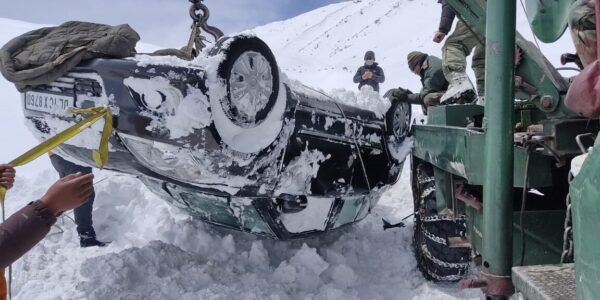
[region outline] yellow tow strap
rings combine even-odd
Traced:
[[[108,143],[113,130],[112,111],[108,108],[99,106],[85,109],[73,108],[66,112],[76,115],[86,115],[87,117],[81,121],[43,142],[10,162],[9,164],[15,167],[22,166],[34,160],[74,137],[87,128],[91,127],[95,123],[103,117],[105,122],[103,129],[99,146],[97,150],[93,150],[92,157],[98,167],[103,168],[108,160]],[[7,287],[3,269],[0,274],[0,300],[5,300],[7,295]],[[4,203],[6,194],[6,189],[0,185],[0,204],[2,211],[2,222],[5,221]],[[9,268],[9,279],[12,276]]]

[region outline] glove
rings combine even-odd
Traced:
[[[400,88],[391,89],[387,91],[384,95],[384,99],[385,98],[395,99],[403,97],[406,95],[414,94],[410,91],[410,90],[399,87]]]
[[[560,60],[562,65],[566,65],[568,63],[575,63],[582,71],[584,68],[580,58],[577,54],[565,53],[561,55]]]
[[[396,88],[392,95],[395,98],[400,98],[408,95],[413,94],[410,90],[402,88]]]

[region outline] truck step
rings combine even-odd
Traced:
[[[575,273],[574,264],[563,264],[561,265],[544,265],[517,267],[512,267],[513,282],[517,290],[522,293],[526,300],[566,300],[575,299]]]

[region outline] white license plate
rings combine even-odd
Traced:
[[[74,107],[74,97],[66,95],[59,95],[46,93],[34,92],[25,92],[25,108],[31,110],[54,114],[59,115],[63,115],[65,111],[70,108]]]

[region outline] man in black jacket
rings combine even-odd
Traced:
[[[95,231],[93,227],[92,214],[93,206],[95,195],[93,187],[92,186],[92,191],[87,201],[82,205],[74,209],[75,222],[77,226],[77,230],[80,240],[80,247],[94,247],[96,246],[103,247],[108,244],[97,240]],[[51,162],[53,166],[61,178],[77,173],[86,174],[92,174],[92,168],[78,165],[66,160],[58,155],[53,153],[49,153]]]
[[[359,83],[358,89],[360,90],[364,85],[368,85],[372,87],[374,91],[379,92],[379,84],[385,82],[385,77],[383,69],[379,67],[377,62],[375,62],[375,53],[372,51],[366,51],[364,58],[365,63],[357,71],[354,77],[354,83]]]
[[[467,63],[466,58],[475,50],[472,60],[472,65],[477,81],[477,91],[480,96],[484,96],[485,62],[485,46],[482,38],[476,35],[463,21],[459,20],[452,34],[447,38],[443,48],[443,72],[450,85],[447,92],[442,98],[442,102],[454,98],[462,97],[466,92],[470,92],[470,97],[475,98],[474,88],[466,73],[466,69]],[[434,35],[433,41],[437,43],[442,42],[452,27],[456,15],[451,6],[447,4],[446,0],[437,0],[442,6],[442,11],[440,23],[438,31]]]

